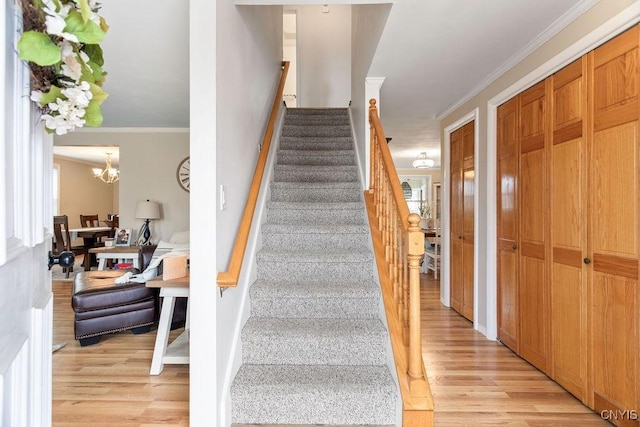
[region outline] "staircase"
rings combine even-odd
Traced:
[[[351,135],[347,109],[289,109],[283,126],[265,222],[262,226],[263,246],[257,254],[257,279],[250,289],[251,315],[242,332],[242,364],[231,386],[232,422],[238,424],[395,424],[398,395],[396,384],[387,366],[388,332],[379,317],[380,291],[374,280],[374,261]]]

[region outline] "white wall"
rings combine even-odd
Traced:
[[[329,5],[330,13],[322,13],[322,5],[308,5],[304,6],[288,7],[297,11],[298,18],[297,25],[297,36],[298,52],[297,65],[299,69],[298,94],[298,107],[347,107],[351,98],[351,5]]]
[[[149,200],[159,202],[161,207],[161,219],[151,221],[152,242],[156,243],[161,239],[168,240],[174,231],[189,230],[189,194],[179,187],[176,177],[177,168],[182,159],[189,156],[189,134],[187,130],[165,130],[159,129],[118,131],[107,128],[94,130],[78,131],[62,136],[55,136],[55,145],[119,145],[119,164],[120,174],[118,207],[121,227],[139,230],[144,221],[135,217],[135,208],[138,201]]]
[[[367,152],[366,147],[370,142],[365,137],[365,128],[370,126],[365,119],[369,106],[368,101],[365,96],[365,78],[368,77],[368,72],[392,5],[388,4],[381,5],[352,5],[352,21],[351,48],[352,54],[351,71],[351,106],[357,149],[360,154],[361,170],[366,170],[365,163],[369,161],[364,154]],[[385,77],[383,76],[370,76],[374,77]]]
[[[226,271],[258,156],[258,147],[262,139],[281,72],[282,52],[282,17],[283,11],[281,6],[236,6],[226,1],[217,3],[216,88],[216,126],[209,131],[215,132],[216,142],[216,188],[211,188],[209,196],[219,200],[219,185],[226,188],[226,209],[221,211],[219,205],[215,214],[216,234],[216,271]],[[216,292],[216,322],[217,394],[216,405],[219,411],[217,422],[228,424],[228,383],[225,379],[235,360],[233,350],[234,337],[240,322],[242,298],[251,283],[241,283],[239,287],[225,291],[222,297]],[[211,286],[215,287],[215,271],[211,270]],[[199,207],[199,200],[193,199],[193,205]]]

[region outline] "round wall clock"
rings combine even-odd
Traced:
[[[181,161],[178,166],[176,174],[177,179],[179,184],[182,189],[188,192],[190,191],[190,157],[187,157]]]

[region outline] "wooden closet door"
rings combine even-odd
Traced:
[[[450,248],[450,289],[451,307],[461,314],[463,303],[463,272],[462,259],[463,255],[462,250],[462,221],[464,208],[463,203],[462,156],[463,144],[462,133],[462,129],[458,129],[452,133],[450,138],[451,148],[451,190],[450,215],[451,221]]]
[[[587,109],[586,60],[582,58],[564,68],[553,76],[553,98],[552,113],[553,139],[550,168],[551,216],[551,255],[552,259],[550,285],[551,343],[551,377],[581,400],[586,403],[587,367],[587,284],[586,266],[583,262],[587,249],[586,141]]]
[[[596,411],[640,409],[640,376],[639,317],[640,297],[638,288],[640,187],[639,180],[639,110],[638,94],[640,82],[638,45],[639,33],[637,26],[597,49],[589,57],[593,62],[593,137],[590,148],[589,170],[590,184],[590,229],[592,313],[590,325],[592,336],[593,397]],[[628,425],[638,425],[638,420],[628,420]]]
[[[516,96],[497,108],[497,195],[498,267],[497,276],[498,339],[518,354],[519,327],[518,300],[518,204],[518,174],[519,132],[518,109],[519,97]]]
[[[520,250],[519,263],[519,303],[520,325],[520,352],[522,357],[544,372],[548,372],[548,302],[547,279],[545,264],[545,243],[548,209],[547,197],[548,193],[546,175],[547,171],[546,136],[547,123],[546,106],[546,85],[549,80],[544,80],[520,94],[520,144],[519,223]]]
[[[460,313],[469,320],[473,322],[474,310],[474,206],[475,189],[474,156],[474,121],[462,126],[463,152],[462,172],[463,186],[462,251],[462,305]]]

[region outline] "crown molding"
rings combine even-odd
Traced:
[[[573,22],[596,4],[600,0],[583,0],[577,4],[560,17],[536,37],[529,42],[525,47],[511,57],[499,67],[490,74],[477,85],[466,95],[443,111],[436,116],[436,120],[441,120],[447,116],[474,97],[492,83],[523,60]]]

